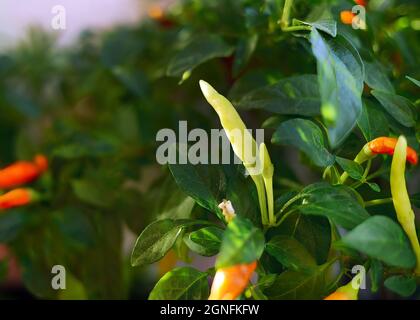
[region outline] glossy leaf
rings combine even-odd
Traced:
[[[279,114],[290,114],[297,115],[312,116],[320,114],[320,97],[315,75],[301,75],[282,79],[274,84],[253,90],[243,96],[240,101],[235,105],[239,108],[248,109],[262,109]]]
[[[381,104],[390,115],[397,121],[401,124],[406,127],[413,127],[415,124],[415,116],[413,110],[413,105],[409,100],[404,97],[390,93],[384,92],[377,90],[372,90],[372,94]]]
[[[207,276],[207,273],[202,272],[190,267],[180,267],[172,270],[164,275],[157,283],[149,295],[149,300],[204,300],[208,298],[209,292]]]
[[[181,77],[184,73],[192,70],[199,65],[211,59],[218,57],[225,57],[231,55],[234,48],[228,45],[217,35],[200,35],[195,38],[189,43],[179,52],[172,58],[168,66],[167,73],[168,76],[174,76]]]
[[[363,176],[363,167],[359,164],[351,160],[343,158],[336,156],[336,161],[340,166],[343,170],[347,172],[351,178],[358,180],[361,180]]]
[[[384,283],[385,287],[403,297],[408,297],[414,294],[417,288],[416,281],[414,277],[399,275],[395,276],[392,276],[386,279]]]
[[[389,136],[389,128],[387,119],[382,110],[374,104],[370,102],[367,102],[363,104],[362,112],[360,116],[357,121],[357,123],[363,134],[367,142],[379,137],[384,136]]]
[[[369,87],[375,90],[391,93],[395,93],[395,90],[388,77],[384,71],[382,66],[377,62],[364,62],[365,70],[365,81]]]
[[[284,122],[277,128],[272,138],[272,143],[287,145],[291,145],[296,147],[303,152],[317,165],[322,167],[326,167],[330,165],[334,162],[334,157],[327,149],[321,129],[310,120],[302,119],[292,119]]]
[[[267,243],[266,248],[267,252],[271,255],[287,268],[298,271],[306,270],[315,267],[316,263],[314,259],[300,242],[295,239],[291,237],[278,235],[274,237]]]
[[[395,222],[389,218],[384,216],[373,216],[361,224],[344,236],[341,240],[343,244],[351,248],[355,249],[372,257],[382,261],[391,266],[406,268],[412,268],[415,264],[415,257],[412,251],[411,246],[400,226]]]
[[[237,216],[233,221],[229,223],[224,233],[223,239],[219,254],[216,261],[216,268],[226,267],[238,264],[249,263],[259,259],[264,249],[265,240],[262,231],[254,226],[249,220],[240,218]]]
[[[348,188],[340,185],[332,186],[325,183],[318,183],[316,184],[310,185],[302,190],[302,194],[306,195],[302,203],[298,207],[299,211],[304,214],[324,216],[330,219],[335,223],[347,229],[352,229],[370,217],[367,212],[351,194]]]
[[[312,299],[321,299],[325,293],[327,285],[327,275],[328,267],[325,265],[315,268],[310,272],[300,272],[289,270],[284,272],[279,275],[268,289],[264,290],[269,299],[279,300]]]
[[[223,230],[219,228],[215,227],[205,227],[185,235],[184,240],[188,247],[193,251],[201,255],[206,256],[211,256],[216,255],[219,251],[222,242],[223,234]]]
[[[364,71],[363,64],[359,55],[355,48],[343,37],[329,38],[323,36],[318,32],[316,28],[312,28],[310,40],[312,45],[312,51],[317,60],[318,80],[322,104],[321,109],[321,113],[328,128],[328,134],[330,142],[333,148],[337,147],[348,135],[353,129],[362,110],[361,94],[363,87]]]
[[[164,257],[167,252],[171,249],[184,227],[197,223],[198,224],[201,222],[197,221],[184,219],[180,220],[163,219],[165,220],[159,220],[152,223],[146,227],[137,239],[132,252],[131,259],[131,266],[141,266],[155,262]]]

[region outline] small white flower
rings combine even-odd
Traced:
[[[225,218],[228,223],[236,216],[235,211],[232,205],[231,201],[227,200],[224,199],[218,206],[223,212],[223,214]]]

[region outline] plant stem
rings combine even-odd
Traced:
[[[274,214],[274,202],[273,189],[273,185],[272,178],[267,179],[265,178],[264,177],[264,181],[267,199],[268,213],[268,221],[270,226],[274,226],[276,222],[276,218]]]
[[[283,215],[279,221],[275,224],[275,226],[279,226],[282,222],[286,220],[286,218],[292,214],[294,212],[298,210],[295,208],[294,208],[292,209]]]
[[[258,198],[260,209],[262,223],[264,226],[268,225],[268,219],[266,202],[265,189],[262,177],[261,175],[251,175],[252,178],[256,186],[257,190]]]
[[[365,207],[373,206],[382,204],[391,203],[393,202],[392,198],[387,198],[383,199],[376,199],[368,201],[365,201]]]
[[[280,21],[280,25],[282,29],[283,30],[289,26],[289,20],[291,8],[293,4],[293,0],[285,0],[284,6],[283,9],[282,16]]]
[[[282,29],[283,32],[287,32],[300,31],[311,31],[312,29],[312,27],[311,26],[301,25],[300,26],[296,26],[286,27]]]
[[[277,216],[281,215],[288,207],[296,201],[306,196],[306,194],[298,194],[290,199],[285,203],[281,209],[276,215]]]

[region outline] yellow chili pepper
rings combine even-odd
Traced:
[[[391,166],[391,172],[390,179],[391,191],[393,202],[397,216],[399,222],[406,233],[411,243],[413,249],[416,256],[417,262],[415,270],[416,274],[420,274],[420,250],[419,239],[418,241],[415,225],[415,215],[412,209],[405,181],[405,173],[407,150],[407,142],[405,136],[400,136],[396,144],[393,158]]]
[[[240,116],[230,101],[216,91],[211,85],[201,79],[199,84],[205,98],[218,114],[221,123],[230,142],[235,153],[243,163],[254,182],[256,186],[258,195],[263,225],[269,224],[268,220],[265,188],[260,166],[262,165],[259,160],[259,152],[256,141],[254,139],[247,129]]]

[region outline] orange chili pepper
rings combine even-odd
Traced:
[[[241,264],[219,269],[216,273],[212,286],[210,295],[208,300],[234,300],[243,292],[247,285],[257,265],[256,261],[248,264]]]
[[[334,292],[325,298],[323,299],[326,300],[354,300],[350,298],[347,294],[342,292],[336,292],[338,291]]]
[[[4,168],[0,170],[0,189],[12,188],[22,184],[29,183],[35,180],[46,170],[48,166],[48,162],[45,156],[41,155],[37,155],[34,160],[34,162],[23,161],[19,161]]]
[[[348,25],[352,24],[353,19],[355,15],[355,14],[350,11],[346,10],[347,11],[341,11],[340,14],[340,18],[343,24],[347,24]]]
[[[373,140],[368,143],[368,146],[371,152],[375,154],[384,154],[393,155],[394,153],[395,147],[397,143],[397,139],[396,138],[386,137],[380,137]],[[410,147],[407,147],[407,153],[406,157],[407,161],[415,165],[418,163],[418,156],[415,150]]]
[[[37,196],[35,192],[30,189],[24,188],[18,188],[20,189],[15,189],[6,193],[2,195],[0,195],[0,210],[4,209],[8,209],[12,208],[26,205],[30,203],[37,198]]]
[[[353,278],[354,279],[345,285],[340,287],[336,290],[336,291],[324,298],[324,300],[358,300],[358,295],[360,286],[360,282],[358,282],[362,280],[363,273],[359,273]]]

